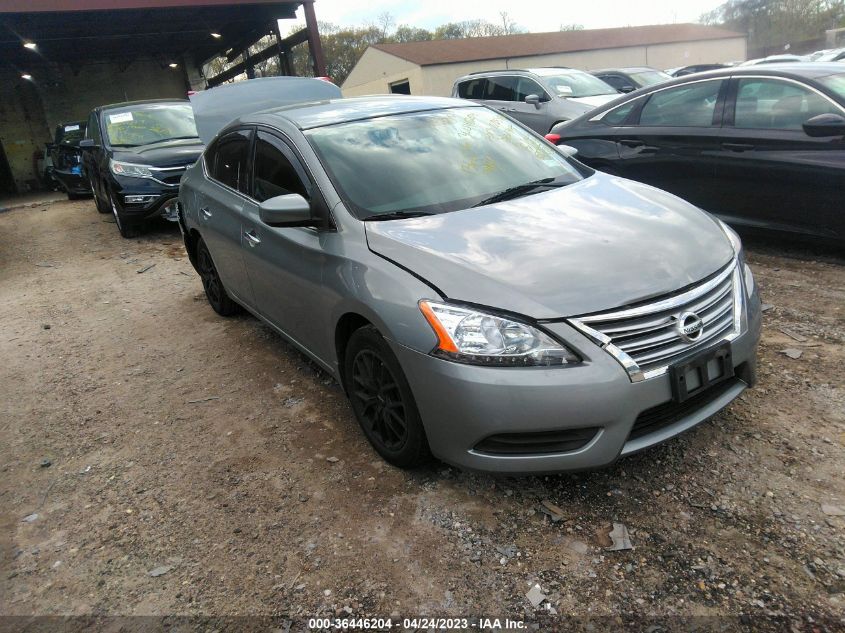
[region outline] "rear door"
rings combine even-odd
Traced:
[[[715,159],[713,154],[719,143],[719,132],[728,80],[720,78],[686,83],[655,91],[639,102],[639,112],[634,112],[628,124],[617,130],[616,139],[619,158],[616,162],[617,170],[620,175],[658,187],[681,197],[698,206],[707,209],[711,207],[715,173]]]
[[[244,128],[230,132],[218,139],[205,155],[205,167],[208,177],[203,179],[197,189],[197,218],[201,235],[206,243],[218,272],[227,290],[241,303],[254,308],[254,297],[245,268],[241,247],[244,205],[249,187],[249,157],[254,129]]]
[[[294,193],[299,194],[309,200],[318,215],[327,214],[315,187],[291,147],[280,137],[268,131],[258,130],[255,143],[252,193],[244,208],[244,224],[241,239],[242,251],[255,295],[259,313],[280,329],[293,341],[325,361],[331,358],[333,339],[325,333],[329,331],[330,299],[327,289],[321,282],[326,258],[323,244],[337,236],[335,231],[303,227],[271,227],[260,221],[258,204],[272,197]]]
[[[487,78],[486,90],[483,102],[487,105],[501,112],[518,120],[521,120],[518,114],[516,106],[517,100],[517,89],[518,77],[514,76],[492,76]]]
[[[811,87],[794,80],[775,77],[735,77],[732,82],[724,126],[721,130],[719,147],[715,150],[718,187],[713,190],[718,199],[710,210],[735,223],[828,236],[845,235],[845,217],[842,194],[845,189],[845,142],[842,137],[813,138],[805,134],[801,125],[808,119],[823,113],[845,114],[837,104]]]

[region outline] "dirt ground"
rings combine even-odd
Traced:
[[[222,319],[209,308],[174,225],[164,225],[136,240],[125,240],[89,200],[23,208],[0,214],[0,613],[7,615],[106,614],[183,614],[508,616],[531,619],[553,613],[576,617],[741,616],[746,624],[762,616],[781,615],[794,630],[845,628],[845,261],[834,253],[757,240],[747,241],[748,256],[766,303],[758,385],[717,416],[681,437],[599,472],[528,478],[498,478],[465,473],[441,464],[407,473],[385,465],[364,440],[338,385],[251,316]],[[627,526],[634,549],[609,552],[607,532],[614,522]],[[538,509],[544,500],[558,505],[565,517],[555,524]],[[534,609],[525,595],[536,582],[547,599]],[[801,350],[796,360],[781,351]]]

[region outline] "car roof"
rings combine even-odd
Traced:
[[[100,106],[95,109],[102,111],[144,105],[163,104],[167,103],[180,104],[189,104],[189,100],[173,99],[153,99],[151,100],[146,100],[130,101]]]
[[[736,75],[765,75],[812,79],[818,77],[823,77],[828,75],[845,73],[845,66],[840,62],[788,62],[786,63],[774,63],[759,65],[729,67],[695,74],[696,80],[707,77],[716,77]]]
[[[302,130],[398,114],[462,107],[484,107],[469,100],[438,97],[424,97],[389,95],[367,96],[328,100],[316,102],[294,104],[248,115],[241,118],[238,123],[261,123],[278,124],[280,119],[287,121]]]
[[[599,69],[588,71],[593,74],[603,72],[620,72],[624,73],[639,72],[644,72],[653,71],[662,72],[657,69],[651,67],[643,66],[637,67],[631,67],[609,68]]]

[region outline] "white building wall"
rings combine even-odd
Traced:
[[[723,39],[584,51],[548,55],[445,64],[421,67],[373,48],[367,50],[343,85],[343,94],[349,96],[389,92],[389,83],[406,78],[410,81],[412,95],[450,96],[455,78],[474,72],[487,70],[544,66],[564,66],[586,70],[610,67],[649,66],[662,69],[698,63],[713,63],[746,60],[746,39],[741,37]]]

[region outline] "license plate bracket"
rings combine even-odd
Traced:
[[[716,384],[734,376],[731,347],[728,341],[715,348],[711,348],[685,361],[670,367],[670,376],[672,389],[673,401],[682,402]]]

